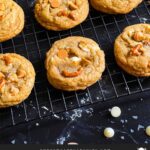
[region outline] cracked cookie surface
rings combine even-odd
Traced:
[[[0,42],[2,42],[10,39],[14,37],[19,34],[22,30],[24,26],[24,13],[22,9],[17,3],[12,0],[0,0]]]
[[[142,1],[143,0],[89,0],[91,1],[91,5],[97,10],[105,13],[112,14],[126,14],[128,13],[138,6]]]
[[[35,16],[35,17],[40,24],[44,27],[49,30],[53,30],[58,31],[69,29],[74,27],[81,23],[87,18],[89,11],[89,5],[88,0],[38,0],[35,5],[35,10],[34,8]]]
[[[150,25],[148,24],[137,24],[128,27],[124,29],[123,33],[119,35],[115,42],[115,48],[114,52],[116,59],[117,64],[124,70],[130,74],[136,76],[150,76]]]
[[[47,72],[47,76],[49,81],[55,88],[64,90],[68,91],[83,90],[90,86],[99,80],[105,68],[105,58],[104,53],[100,48],[96,42],[90,39],[83,37],[74,36],[72,37],[68,37],[55,42],[47,53],[45,64]]]
[[[31,63],[25,58],[17,54],[13,53],[7,53],[5,54],[0,54],[0,108],[8,107],[11,106],[16,105],[20,103],[24,100],[29,96],[34,85],[35,79],[35,72],[33,67]]]

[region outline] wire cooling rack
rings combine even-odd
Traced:
[[[70,30],[59,32],[48,31],[43,28],[38,24],[34,18],[33,10],[34,2],[33,0],[18,0],[17,3],[22,6],[25,12],[26,18],[26,22],[24,30],[20,35],[13,39],[3,43],[0,43],[0,47],[1,53],[10,52],[14,52],[22,55],[29,59],[33,64],[35,68],[37,76],[34,88],[29,98],[21,104],[17,106],[5,109],[0,109],[0,129],[3,129],[9,126],[9,127],[32,120],[57,113],[67,111],[70,109],[78,108],[87,105],[91,105],[94,103],[98,102],[103,105],[106,101],[119,98],[120,97],[124,97],[128,95],[132,95],[134,93],[139,93],[150,89],[150,78],[137,78],[126,74],[116,65],[113,54],[113,44],[115,39],[124,28],[129,25],[139,23],[141,22],[148,23],[150,22],[150,6],[147,0],[144,1],[140,6],[130,13],[126,15],[109,15],[101,13],[96,11],[91,8],[90,13],[86,21],[80,25]],[[106,69],[103,75],[101,80],[92,86],[83,91],[71,92],[65,92],[54,89],[48,82],[46,76],[46,72],[44,68],[45,53],[48,51],[53,42],[62,38],[73,35],[76,35],[88,37],[93,39],[98,42],[101,47],[105,52],[106,56]]]

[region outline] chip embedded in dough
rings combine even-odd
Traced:
[[[87,18],[89,11],[89,5],[88,0],[37,0],[34,11],[35,13],[35,17],[40,24],[44,27],[49,30],[53,30],[57,31],[66,30],[74,27],[81,23]]]
[[[150,76],[150,25],[148,24],[137,24],[128,27],[124,29],[123,33],[121,33],[118,37],[115,42],[114,52],[116,59],[117,64],[124,70],[128,73],[135,76]]]
[[[35,79],[35,72],[33,67],[31,63],[25,58],[17,54],[13,53],[8,53],[4,54],[0,54],[0,108],[3,108],[16,105],[20,103],[24,100],[29,96],[34,85]]]
[[[104,53],[100,48],[96,42],[90,39],[84,37],[74,36],[72,37],[68,37],[55,42],[51,48],[47,53],[45,64],[47,71],[47,76],[49,81],[55,88],[64,90],[68,91],[83,90],[90,86],[99,80],[105,68],[105,58]]]
[[[126,14],[128,13],[138,6],[142,1],[143,0],[89,0],[91,1],[91,5],[97,10],[105,13],[112,14]]]
[[[12,0],[0,0],[0,42],[2,42],[10,39],[14,37],[19,34],[22,30],[24,26],[24,13],[22,9],[17,3]]]

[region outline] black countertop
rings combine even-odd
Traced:
[[[133,101],[132,97],[128,102],[122,102],[118,105],[122,111],[122,115],[118,118],[112,118],[108,109],[112,107],[105,107],[98,104],[81,108],[66,112],[62,114],[55,114],[51,117],[45,118],[40,121],[38,120],[21,125],[5,130],[3,133],[1,131],[0,142],[2,144],[27,144],[31,143],[42,144],[66,144],[69,142],[76,142],[80,144],[110,144],[114,143],[119,144],[129,143],[138,144],[150,144],[150,139],[145,133],[145,129],[150,123],[150,101],[147,94],[146,98],[140,97]],[[103,136],[103,131],[105,127],[112,127],[115,131],[115,136],[109,140]]]
[[[16,0],[18,3],[24,10],[26,16],[25,27],[21,35],[12,40],[0,44],[1,52],[15,52],[24,56],[32,62],[36,71],[36,81],[34,89],[28,100],[18,106],[0,112],[0,143],[3,144],[27,144],[31,143],[50,144],[66,144],[69,142],[76,142],[80,144],[102,144],[123,143],[146,144],[150,143],[150,138],[145,133],[146,126],[150,125],[150,94],[146,90],[150,89],[150,78],[136,78],[123,73],[116,64],[113,55],[113,45],[115,39],[126,26],[139,23],[150,23],[150,6],[148,0],[144,0],[142,4],[130,13],[126,15],[108,15],[100,13],[90,8],[90,14],[85,22],[78,26],[70,30],[59,32],[55,32],[44,30],[37,22],[34,18],[33,9],[35,0]],[[100,81],[83,92],[68,93],[56,90],[51,87],[46,79],[46,73],[44,67],[45,54],[52,44],[57,40],[72,35],[83,36],[94,39],[101,47],[105,52],[107,65],[101,81]],[[120,118],[112,118],[110,115],[109,109],[115,105],[119,106],[123,112]],[[115,131],[115,136],[110,139],[106,139],[103,135],[103,131],[105,127],[112,127]],[[54,113],[58,110],[60,111],[68,110],[71,106],[80,107],[87,104],[85,103],[96,103],[93,105],[87,106],[62,113],[50,115]],[[12,127],[3,129],[3,126],[8,125],[17,124],[18,122],[22,122],[22,124]],[[46,116],[46,114],[50,116],[41,120],[29,121],[38,117]],[[119,97],[118,99],[110,100],[115,97]],[[132,94],[134,93],[141,93],[139,94]]]

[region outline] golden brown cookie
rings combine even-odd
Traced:
[[[104,53],[100,48],[97,43],[90,39],[83,37],[76,36],[72,37],[68,37],[55,42],[51,48],[47,53],[46,61],[45,64],[47,71],[47,76],[49,81],[55,88],[64,90],[69,91],[81,90],[85,89],[93,84],[99,80],[105,68],[105,62]]]
[[[22,30],[24,26],[24,13],[22,9],[17,3],[12,0],[0,0],[0,42],[2,42],[10,39],[14,37],[19,34]]]
[[[133,10],[136,7],[143,1],[141,0],[89,0],[91,1],[91,5],[97,10],[105,13],[112,14],[126,14]]]
[[[11,106],[16,105],[20,103],[24,100],[29,96],[34,85],[35,79],[35,72],[33,67],[31,63],[25,58],[17,54],[13,53],[7,53],[5,54],[0,54],[0,108],[8,107]]]
[[[148,24],[137,24],[128,27],[124,29],[123,33],[119,35],[115,42],[115,48],[114,52],[116,59],[118,65],[124,70],[130,74],[136,76],[150,76],[150,25]]]
[[[58,31],[69,29],[74,27],[81,23],[87,18],[89,11],[89,7],[88,0],[37,0],[36,4],[35,5],[35,16],[38,22],[44,27],[49,30],[53,30]]]

